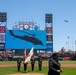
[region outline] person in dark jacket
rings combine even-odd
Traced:
[[[58,61],[58,57],[57,53],[53,53],[52,56],[49,61],[49,68],[48,75],[60,75],[60,72],[62,72],[60,65],[60,63]]]
[[[24,67],[24,71],[28,70],[27,69],[27,64],[29,63],[25,63],[25,59],[27,58],[24,58],[23,61]]]
[[[34,71],[35,59],[33,58],[32,57],[31,62],[32,71]]]
[[[21,61],[20,56],[17,60],[17,67],[18,71],[20,71]]]
[[[27,69],[27,63],[24,63],[24,71],[28,70]]]
[[[40,56],[38,57],[38,61],[39,71],[43,70],[42,69],[42,57]]]

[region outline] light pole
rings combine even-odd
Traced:
[[[70,51],[71,49],[71,40],[70,42]]]
[[[76,39],[75,41],[75,52],[76,50]]]
[[[74,51],[73,39],[73,35],[72,38],[72,50]]]
[[[69,50],[69,35],[68,37],[68,52]]]
[[[66,42],[66,52],[68,49],[68,42]]]

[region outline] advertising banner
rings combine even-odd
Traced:
[[[0,50],[4,49],[4,45],[6,45],[4,43],[0,43]]]
[[[5,33],[0,33],[0,43],[5,43]]]
[[[53,43],[47,43],[47,51],[53,51]]]
[[[0,26],[0,33],[5,33],[6,27],[7,26]]]
[[[52,41],[52,35],[47,35],[47,41]]]
[[[52,27],[46,27],[46,33],[50,33],[51,35],[52,31]]]

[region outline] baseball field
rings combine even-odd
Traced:
[[[27,68],[27,70],[25,73],[23,67],[23,61],[21,64],[21,68],[19,73],[17,70],[17,62],[15,61],[0,61],[0,75],[47,75],[48,71],[48,61],[43,61],[42,67],[42,71],[39,71],[38,68],[38,63],[36,60],[35,67],[35,68],[33,72],[32,73],[31,68],[30,61]],[[61,68],[63,69],[63,73],[62,71],[61,75],[76,75],[76,61],[59,61],[61,64]]]

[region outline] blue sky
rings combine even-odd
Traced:
[[[26,19],[32,21],[32,20],[38,24],[40,24],[40,28],[43,29],[45,28],[45,14],[48,13],[52,13],[53,15],[53,37],[54,43],[53,41],[54,49],[55,50],[59,50],[63,47],[65,47],[67,50],[67,46],[66,42],[68,41],[68,35],[69,37],[69,48],[72,49],[74,48],[75,51],[75,47],[76,33],[76,24],[75,26],[76,22],[75,24],[76,20],[76,0],[0,0],[0,12],[7,12],[7,25],[8,29],[11,29],[13,25],[12,23],[18,22],[20,20],[24,20],[22,19],[26,20]],[[68,24],[67,22],[64,22],[64,20],[68,20]]]

